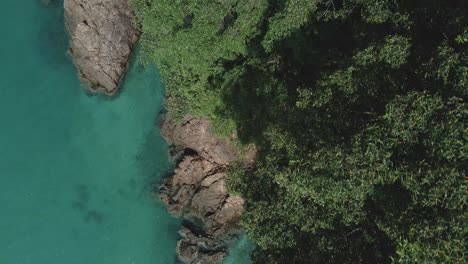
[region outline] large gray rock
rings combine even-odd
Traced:
[[[70,38],[70,47],[69,52],[78,70],[79,77],[83,85],[93,93],[103,93],[108,95],[112,95],[116,93],[127,68],[134,45],[138,40],[140,35],[139,31],[133,28],[133,13],[126,0],[64,0],[64,7],[65,11],[66,25]]]

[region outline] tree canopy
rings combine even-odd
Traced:
[[[241,144],[255,143],[259,151],[255,168],[233,167],[229,180],[230,191],[242,194],[246,201],[243,223],[250,237],[260,247],[251,258],[258,263],[466,263],[468,228],[467,200],[468,110],[466,102],[468,94],[468,4],[461,0],[418,0],[412,1],[356,0],[131,0],[143,31],[142,45],[144,58],[160,66],[168,91],[167,108],[175,116],[191,115],[208,117],[220,136],[227,136],[236,130]]]

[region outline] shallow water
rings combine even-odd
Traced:
[[[250,263],[250,255],[255,249],[255,244],[249,240],[247,236],[243,236],[240,240],[239,242],[232,246],[229,250],[229,254],[226,258],[223,264],[246,264]]]
[[[80,87],[73,65],[66,55],[67,39],[63,28],[62,1],[52,0],[1,0],[0,5],[1,28],[0,57],[0,164],[0,264],[126,264],[173,263],[179,222],[168,215],[163,205],[151,195],[151,185],[161,178],[170,167],[167,157],[167,149],[155,126],[157,115],[162,108],[164,90],[156,71],[139,67],[137,63],[133,64],[120,96],[112,100],[97,96],[87,96]]]

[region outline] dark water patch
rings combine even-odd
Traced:
[[[118,189],[117,192],[120,196],[125,197],[126,195],[126,193],[124,189]]]
[[[72,202],[72,209],[76,211],[82,211],[86,210],[86,204],[79,202]]]
[[[177,241],[181,239],[181,235],[180,237],[179,231],[181,228],[182,224],[182,220],[180,219],[176,219],[174,218],[175,221],[171,221],[167,226],[167,232],[173,235],[173,239],[174,239]]]
[[[87,185],[81,184],[79,184],[74,187],[78,201],[79,203],[86,204],[88,203],[90,195],[89,188]]]
[[[104,222],[104,217],[102,213],[99,212],[94,210],[91,210],[87,212],[84,218],[86,222],[93,222],[98,224],[102,224],[103,220]]]
[[[45,7],[50,7],[57,8],[62,7],[63,3],[63,0],[40,0],[41,4]]]

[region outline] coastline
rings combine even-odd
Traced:
[[[221,263],[228,254],[228,249],[244,234],[240,222],[244,202],[241,197],[229,194],[226,185],[226,181],[228,166],[236,162],[253,163],[255,152],[252,148],[247,155],[239,153],[229,139],[221,140],[213,136],[207,119],[187,117],[180,123],[172,119],[170,113],[165,113],[161,125],[161,134],[170,147],[169,157],[175,162],[175,169],[172,175],[166,178],[157,191],[157,195],[167,207],[168,212],[182,220],[182,225],[179,231],[180,238],[176,248],[176,256],[181,263]],[[99,93],[111,97],[118,93],[120,84],[125,77],[131,58],[139,39],[141,32],[133,27],[134,15],[126,0],[121,0],[113,6],[109,0],[93,0],[100,8],[94,9],[91,3],[75,0],[64,0],[65,26],[70,38],[70,48],[68,52],[77,69],[78,75],[83,87],[92,94]],[[107,26],[113,24],[113,29]],[[103,17],[102,12],[108,14]]]
[[[245,163],[252,162],[252,160],[240,160],[240,157],[252,157],[253,153],[242,155],[232,146],[232,142],[228,139],[220,140],[213,135],[208,121],[203,118],[186,117],[182,122],[172,120],[169,113],[164,119],[162,126],[161,133],[170,146],[170,155],[172,159],[178,161],[173,175],[165,179],[159,190],[159,195],[171,214],[184,220],[179,233],[182,239],[178,242],[176,251],[181,263],[221,263],[228,254],[228,247],[239,240],[243,232],[240,222],[244,201],[240,196],[230,195],[226,187],[226,181],[228,166],[239,161]]]
[[[225,246],[237,229],[244,202],[228,195],[225,182],[228,167],[234,162],[254,162],[255,150],[246,161],[239,161],[240,154],[211,133],[209,119],[217,132],[228,137],[237,127],[242,142],[255,144],[261,150],[253,170],[237,171],[229,183],[232,190],[247,198],[245,209],[245,228],[261,248],[251,256],[254,263],[289,262],[305,263],[312,259],[321,262],[391,262],[464,260],[464,210],[465,156],[466,60],[465,46],[468,42],[468,32],[464,26],[466,6],[448,2],[430,3],[424,8],[396,3],[376,6],[372,1],[356,1],[334,7],[319,2],[287,1],[281,4],[246,2],[233,5],[215,2],[181,2],[176,4],[162,1],[118,0],[125,3],[128,14],[122,23],[128,26],[122,30],[119,19],[110,23],[113,37],[115,27],[126,40],[122,50],[113,45],[113,39],[92,38],[105,36],[85,18],[69,30],[73,42],[83,49],[72,48],[69,52],[77,66],[82,84],[94,92],[112,95],[116,93],[135,43],[131,3],[145,32],[143,43],[149,60],[161,66],[171,97],[166,97],[166,106],[179,118],[172,120],[169,113],[162,128],[177,164],[174,174],[166,179],[158,192],[170,212],[184,220],[177,249],[179,260],[184,263],[220,263],[226,254]],[[89,0],[99,4],[91,9],[107,11],[91,13],[111,21],[110,0]],[[122,58],[110,64],[99,62],[101,49],[109,51],[105,58],[115,56]],[[89,45],[83,45],[77,34],[83,34]]]

